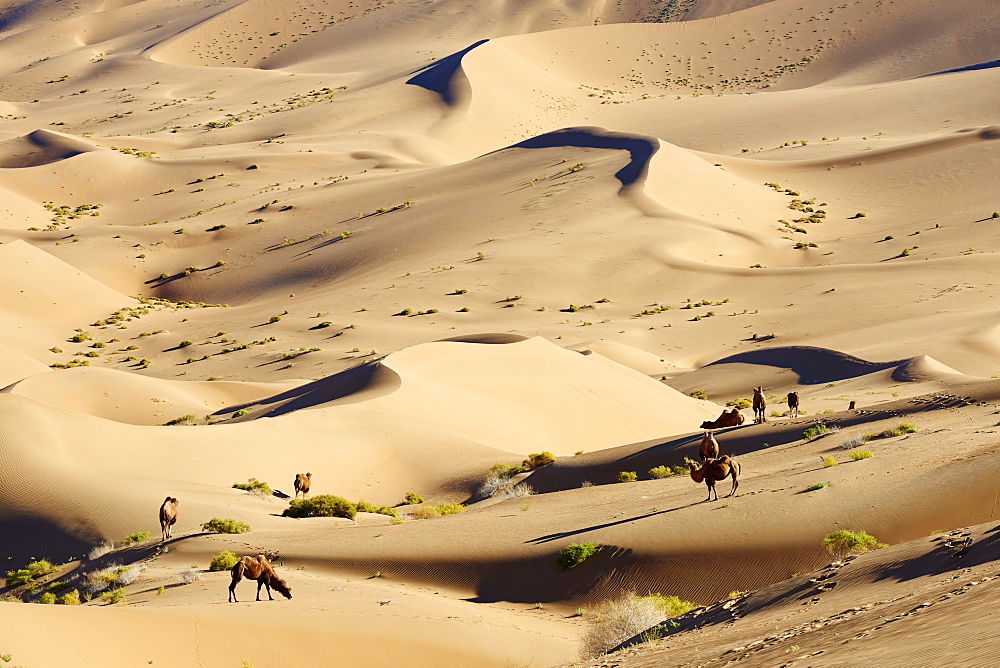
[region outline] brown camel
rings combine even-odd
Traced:
[[[714,493],[717,501],[718,497],[715,487],[715,483],[729,477],[733,478],[733,488],[728,496],[734,496],[738,487],[738,478],[740,470],[740,465],[726,454],[717,459],[709,459],[705,461],[701,468],[697,468],[697,464],[692,461],[688,462],[691,479],[697,483],[705,482],[709,491],[708,501],[712,501],[712,494]]]
[[[178,507],[179,503],[177,498],[167,496],[159,510],[159,516],[161,527],[161,533],[162,535],[161,542],[164,542],[171,537],[172,527],[177,521]]]
[[[762,387],[758,387],[753,390],[752,404],[755,417],[755,423],[761,423],[766,422],[766,401],[764,396]]]
[[[256,558],[245,556],[231,568],[232,579],[229,589],[229,602],[238,602],[235,592],[236,585],[244,578],[257,581],[257,595],[256,600],[260,601],[261,586],[265,586],[270,600],[274,600],[270,590],[273,588],[290,600],[292,596],[291,591],[286,582],[278,576],[265,556],[261,554]]]
[[[310,489],[311,483],[311,472],[304,474],[297,474],[294,482],[295,498],[298,498],[298,494],[301,492],[304,498]]]
[[[797,392],[789,392],[786,399],[789,411],[791,417],[799,417],[799,396]]]
[[[714,439],[713,432],[710,430],[704,433],[700,444],[699,453],[701,459],[704,464],[705,460],[717,458],[719,455],[719,443]]]
[[[715,421],[706,421],[701,424],[701,428],[711,430],[718,429],[723,427],[738,426],[744,423],[745,419],[738,409],[734,407],[730,410],[723,410],[722,414]]]
[[[848,410],[856,410],[856,402],[855,400],[851,400],[849,404],[849,406]]]

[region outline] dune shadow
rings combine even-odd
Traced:
[[[568,538],[582,534],[623,524],[673,512],[694,506],[705,501],[701,501],[670,509],[661,510],[612,522],[594,525],[574,530],[564,531],[545,535],[525,541],[526,543],[535,544],[542,544]]]
[[[990,69],[1000,67],[1000,59],[996,60],[988,61],[946,70],[943,70],[921,75],[918,78],[937,76],[948,74],[972,71]]]
[[[802,384],[815,384],[831,382],[866,375],[880,371],[897,367],[907,360],[900,360],[881,363],[872,362],[830,349],[808,346],[784,346],[744,352],[722,358],[711,363],[705,367],[737,363],[786,368],[799,375]]]
[[[404,83],[419,86],[439,95],[444,103],[451,107],[456,103],[456,97],[452,85],[456,74],[460,67],[463,57],[472,50],[489,41],[488,39],[483,39],[476,42],[462,50],[438,60],[414,71],[412,77]]]

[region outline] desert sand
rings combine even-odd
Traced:
[[[458,3],[447,0],[190,0],[0,0],[0,554],[10,574],[44,558],[56,571],[0,588],[0,660],[26,666],[367,666],[748,665],[845,666],[994,665],[1000,529],[1000,204],[996,176],[1000,171],[1000,6],[987,0],[923,3],[882,0],[620,0]],[[747,422],[714,431],[722,452],[740,462],[739,488],[720,480],[716,502],[683,471],[698,455],[701,426],[735,403]],[[269,557],[294,595],[256,602],[253,581],[239,584],[240,603],[226,602],[230,573],[208,569],[221,550]],[[628,627],[595,659],[594,638],[610,632],[601,606],[653,594],[681,597],[695,609]],[[396,510],[345,517],[286,517],[296,473],[311,472],[311,499],[327,494]],[[859,555],[830,554],[822,540],[836,530],[865,531],[887,546]],[[488,471],[545,451],[555,458],[483,490]],[[157,510],[166,496],[181,500],[172,538],[161,543]],[[560,571],[555,558],[568,544],[599,543],[589,560]],[[249,533],[219,534],[201,528],[213,517],[249,524]],[[763,386],[767,421],[756,425],[746,398]],[[232,488],[253,478],[269,483],[271,495]],[[77,591],[81,605],[46,605],[47,600]],[[802,414],[788,416],[785,395],[801,396]]]

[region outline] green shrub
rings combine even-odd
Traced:
[[[649,474],[652,478],[657,479],[668,477],[674,475],[673,470],[665,466],[661,465],[653,468],[649,470]]]
[[[665,618],[669,618],[684,614],[700,606],[689,601],[685,601],[676,596],[665,596],[657,593],[639,597],[642,600],[647,600],[652,602],[663,614]]]
[[[617,478],[618,482],[633,482],[637,480],[637,473],[628,471],[622,471],[618,473]]]
[[[849,451],[849,455],[853,461],[857,461],[863,459],[869,458],[873,456],[872,452],[868,450],[856,450]]]
[[[177,346],[181,348],[186,347],[193,345],[194,342],[190,340],[182,340]]]
[[[526,469],[534,469],[544,465],[553,463],[557,460],[551,453],[547,451],[529,454],[527,459],[522,462],[522,466]]]
[[[683,465],[676,465],[672,467],[673,475],[687,475],[690,471],[688,467]]]
[[[752,407],[752,399],[745,397],[735,399],[731,400],[726,403],[726,406],[730,406],[735,407],[738,409],[743,409]]]
[[[436,508],[432,506],[426,506],[424,507],[417,508],[412,511],[411,516],[415,519],[429,519],[439,516]]]
[[[267,483],[254,478],[249,478],[247,483],[234,483],[231,487],[264,496],[273,496],[273,491]]]
[[[56,600],[56,594],[49,592],[44,592],[39,598],[38,602],[41,604],[55,604]]]
[[[830,484],[827,482],[819,482],[805,488],[806,492],[818,490],[824,488]]]
[[[298,499],[291,501],[289,506],[282,514],[283,516],[299,518],[306,517],[339,517],[354,520],[357,512],[356,504],[340,497],[332,495],[320,495],[307,499]]]
[[[501,463],[495,463],[487,472],[487,477],[494,476],[509,479],[518,474],[524,472],[528,468],[523,466],[509,465]]]
[[[6,587],[16,586],[29,583],[36,579],[52,573],[58,570],[58,567],[45,560],[34,560],[27,565],[24,569],[11,570],[6,573]]]
[[[116,604],[125,600],[125,594],[124,589],[119,587],[106,591],[101,594],[101,600],[110,605]]]
[[[209,569],[211,571],[223,571],[232,569],[240,560],[234,553],[225,550],[218,553],[212,558]]]
[[[206,531],[229,534],[242,534],[252,530],[248,524],[231,519],[227,519],[213,518],[213,519],[201,525],[201,528]]]
[[[282,317],[278,315],[274,315],[269,318],[269,323],[275,323],[281,321]]]
[[[234,418],[236,417],[240,417],[248,414],[251,412],[247,409],[237,409],[239,410],[235,411],[232,417]],[[234,486],[235,488],[235,483]]]
[[[596,542],[592,541],[578,544],[571,544],[562,549],[556,556],[556,567],[561,571],[577,566],[599,551],[602,546]]]
[[[400,505],[412,505],[422,503],[425,501],[420,495],[413,492],[406,492],[403,501]]]
[[[437,514],[442,516],[459,513],[465,510],[465,506],[459,503],[444,503],[438,505],[434,508]]]
[[[80,605],[81,603],[78,590],[74,590],[67,593],[57,599],[56,603],[63,605]]]
[[[836,466],[838,463],[833,456],[824,456],[823,459],[824,467],[829,467]]]
[[[127,547],[131,545],[144,542],[148,540],[150,536],[148,532],[139,532],[126,536],[123,542],[123,546]]]
[[[876,549],[887,547],[885,543],[880,543],[872,536],[863,531],[839,530],[828,535],[823,539],[822,544],[835,558],[840,559],[852,555],[860,555]]]
[[[811,440],[830,433],[836,433],[840,429],[836,427],[831,427],[823,423],[818,423],[806,429],[802,432],[802,440]]]
[[[356,512],[363,512],[387,515],[391,517],[398,517],[398,513],[395,509],[385,506],[376,506],[364,500],[359,500],[356,504]]]

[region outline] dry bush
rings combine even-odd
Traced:
[[[524,496],[532,495],[536,494],[536,490],[526,483],[520,483],[509,488],[505,492],[505,499],[512,499]]]
[[[581,642],[581,656],[587,659],[598,657],[613,649],[625,641],[657,624],[665,617],[654,601],[638,597],[633,594],[628,594],[620,598],[603,602],[587,613],[592,622]]]
[[[411,516],[415,519],[430,519],[436,517],[438,513],[435,507],[431,506],[427,506],[423,507],[417,508],[411,512]]]
[[[87,559],[91,561],[95,560],[113,551],[114,549],[114,544],[108,540],[91,548],[87,555]]]
[[[201,572],[194,568],[186,568],[180,570],[177,575],[177,581],[181,584],[190,584],[200,579],[201,577]]]

